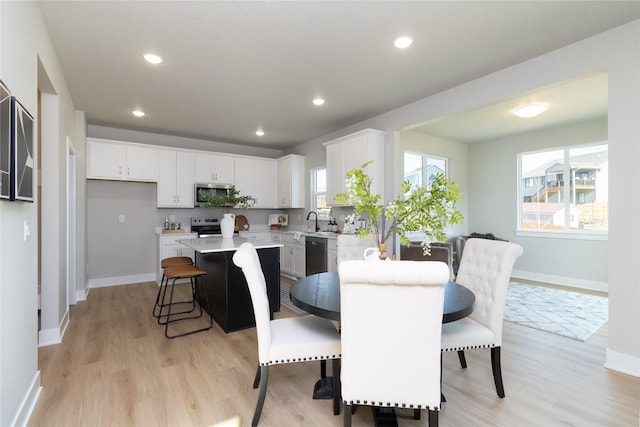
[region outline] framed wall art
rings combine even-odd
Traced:
[[[19,200],[33,202],[33,198],[34,190],[33,186],[34,172],[33,141],[34,137],[34,118],[22,105],[15,97],[12,97],[11,108],[12,113],[11,122],[11,163],[10,168],[11,186],[11,200]]]
[[[0,80],[0,199],[10,199],[10,186],[11,144],[11,96],[9,91],[4,84]]]

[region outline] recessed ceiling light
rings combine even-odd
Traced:
[[[133,113],[132,114],[137,117],[141,117],[145,116],[145,112],[140,110],[135,110],[131,112]]]
[[[393,44],[396,48],[403,49],[408,47],[411,46],[414,40],[412,36],[404,35],[406,36],[401,36],[396,38],[393,43]]]
[[[319,106],[323,105],[325,102],[326,101],[322,98],[316,98],[312,101],[314,105]]]
[[[143,56],[146,61],[152,64],[159,64],[163,62],[163,59],[159,56],[155,54],[149,53],[148,53]]]
[[[517,108],[512,112],[517,116],[523,118],[529,118],[537,116],[543,112],[549,107],[545,104],[531,104]]]
[[[262,136],[264,135],[264,131],[262,130],[257,130],[256,133],[257,136]]]

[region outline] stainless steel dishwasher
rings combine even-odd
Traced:
[[[327,271],[327,239],[325,238],[310,236],[305,236],[305,272],[307,276]]]

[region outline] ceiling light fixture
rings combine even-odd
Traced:
[[[403,49],[408,47],[411,46],[414,40],[412,36],[404,35],[406,36],[401,36],[396,38],[393,43],[393,44],[396,48]]]
[[[525,106],[519,107],[514,110],[513,113],[515,115],[522,118],[531,118],[537,116],[545,111],[549,106],[545,104],[531,104]]]
[[[132,114],[137,117],[141,117],[145,116],[145,112],[140,110],[135,110],[131,112],[133,113]]]
[[[319,106],[323,105],[325,102],[325,100],[321,98],[316,98],[312,101],[314,105]]]
[[[152,64],[159,64],[163,62],[163,59],[159,56],[155,54],[149,53],[148,53],[143,56],[146,61]]]
[[[257,130],[256,133],[257,136],[262,136],[264,135],[264,131],[260,130]]]

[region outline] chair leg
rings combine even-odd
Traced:
[[[333,410],[334,415],[340,415],[341,384],[340,377],[341,359],[337,358],[332,360],[332,373],[333,377],[332,381],[333,389]]]
[[[460,362],[460,364],[463,369],[468,367],[467,366],[465,355],[463,350],[460,350],[456,353],[458,353],[458,357]]]
[[[256,373],[254,380],[253,387],[254,389],[258,388],[260,381],[261,375],[261,367],[262,366],[258,365]]]
[[[269,366],[260,366],[260,387],[258,399],[255,410],[252,422],[252,427],[257,427],[261,413],[266,395],[268,380]]]
[[[321,371],[320,376],[321,378],[325,378],[326,376],[326,371],[327,361],[324,359],[320,361],[320,367]]]
[[[505,396],[501,370],[501,366],[500,347],[492,347],[491,350],[491,358],[494,381],[497,393],[500,398],[504,398]]]
[[[421,413],[420,409],[414,409],[414,419],[416,420],[420,420],[421,418]]]
[[[428,424],[429,427],[438,427],[439,417],[439,411],[437,411],[429,409],[428,411],[429,415]]]
[[[344,427],[351,427],[352,409],[352,405],[347,405],[349,404],[345,403],[344,408],[344,424],[343,422]]]

